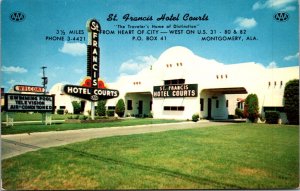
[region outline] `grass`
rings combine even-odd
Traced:
[[[42,114],[40,113],[36,113],[28,114],[30,113],[12,112],[14,113],[9,113],[10,116],[13,117],[14,121],[41,121],[42,119]],[[51,115],[53,120],[62,120],[67,119],[68,116],[71,116],[69,115],[65,115],[53,114]],[[5,112],[1,112],[1,120],[2,122],[6,122],[6,114]]]
[[[299,126],[252,124],[236,124],[234,125],[209,127],[205,128],[180,130],[137,135],[119,136],[96,139],[78,143],[31,152],[2,161],[2,174],[3,188],[10,190],[21,189],[46,189],[50,190],[59,189],[169,189],[282,189],[297,188],[299,184]]]
[[[180,122],[180,120],[155,119],[145,118],[137,118],[135,119],[124,119],[112,122],[90,123],[85,123],[69,124],[65,123],[48,125],[38,124],[16,124],[13,126],[4,127],[2,126],[1,130],[1,134],[4,135],[10,134],[27,133],[38,132],[57,131],[72,130],[90,128],[96,128],[111,127],[135,125],[154,124],[165,123]]]

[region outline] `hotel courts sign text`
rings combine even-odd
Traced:
[[[198,87],[198,85],[196,84],[180,84],[178,85],[173,85],[155,86],[153,88],[153,97],[155,98],[176,97],[197,97]]]

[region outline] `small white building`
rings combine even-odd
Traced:
[[[227,119],[229,115],[234,115],[237,107],[243,108],[243,101],[249,94],[253,93],[257,94],[259,101],[259,107],[262,114],[267,110],[272,110],[283,111],[283,96],[285,84],[290,80],[299,79],[299,66],[280,68],[274,68],[270,69],[253,62],[225,65],[214,60],[209,60],[198,56],[188,49],[180,46],[176,46],[168,49],[163,53],[154,64],[135,75],[125,76],[120,77],[115,83],[110,83],[109,88],[119,90],[120,94],[118,98],[107,100],[107,107],[114,108],[119,98],[124,99],[126,107],[125,116],[148,116],[152,114],[154,118],[185,119],[191,119],[192,115],[196,113],[200,114],[200,118],[223,119]],[[50,94],[56,94],[56,104],[57,108],[62,106],[71,111],[69,103],[70,98],[62,92],[62,85],[56,85],[50,90]],[[85,111],[90,110],[90,104],[85,103]]]

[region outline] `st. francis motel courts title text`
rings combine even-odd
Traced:
[[[175,14],[174,13],[170,14],[169,15],[165,13],[156,18],[151,15],[143,16],[138,16],[127,13],[122,16],[121,15],[122,20],[126,22],[129,21],[155,21],[153,20],[160,21],[208,21],[209,19],[208,15],[205,12],[204,14],[195,16],[188,13],[182,14],[179,13]],[[119,15],[117,14],[112,13],[110,14],[109,14],[106,20],[109,21],[119,21]]]

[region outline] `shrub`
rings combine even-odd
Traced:
[[[107,116],[112,117],[115,115],[115,111],[113,110],[107,110],[106,113]]]
[[[83,116],[85,115],[79,117],[80,120],[84,120],[88,119],[88,116]]]
[[[75,101],[72,101],[73,111],[74,114],[80,114],[81,107],[79,102]]]
[[[258,99],[257,95],[255,94],[249,94],[246,99],[245,102],[244,113],[243,113],[245,117],[249,119],[252,122],[256,122],[259,116]]]
[[[239,117],[240,118],[244,118],[244,115],[243,110],[242,110],[238,108],[236,108],[235,111],[235,115]]]
[[[101,116],[105,116],[106,114],[106,100],[101,100],[97,102],[96,113],[96,115]]]
[[[79,115],[75,115],[77,116],[73,116],[73,119],[79,119]]]
[[[123,99],[119,99],[116,105],[115,111],[119,117],[123,117],[125,112],[125,104]]]
[[[62,109],[57,109],[57,114],[62,115],[64,114],[64,110]]]
[[[236,115],[228,115],[228,119],[237,119],[240,118]]]
[[[153,114],[154,113],[150,112],[148,117],[151,118],[153,118]]]
[[[199,119],[199,114],[193,114],[192,119],[192,121],[197,122]]]
[[[271,124],[278,124],[279,117],[279,113],[276,111],[266,111],[265,114],[266,123]]]
[[[284,108],[290,125],[291,124],[298,125],[299,123],[299,81],[297,80],[292,80],[288,82],[287,82],[285,87],[284,94]]]

